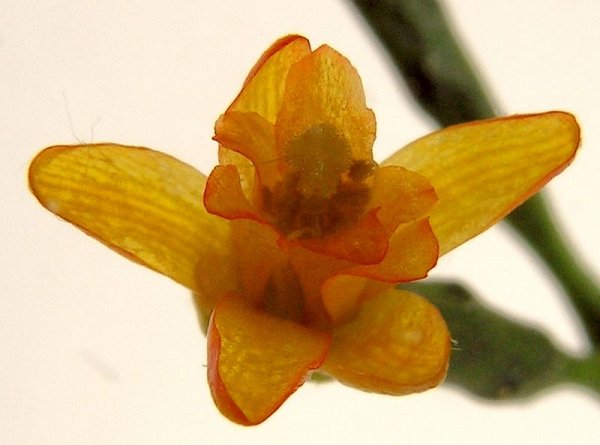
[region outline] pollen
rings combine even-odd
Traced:
[[[281,180],[271,188],[263,188],[263,203],[265,212],[272,216],[274,225],[289,237],[306,238],[317,238],[329,235],[353,224],[364,214],[366,205],[370,198],[370,189],[369,180],[375,168],[375,162],[352,159],[350,146],[345,136],[332,125],[323,123],[313,126],[289,142],[284,154],[287,169]]]
[[[323,123],[312,126],[300,135],[290,141],[284,155],[286,160],[292,171],[298,174],[298,189],[305,196],[313,195],[323,197],[329,197],[336,191],[342,173],[348,170],[352,162],[350,147],[345,137],[332,124]]]

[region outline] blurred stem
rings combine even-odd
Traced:
[[[436,0],[352,0],[356,5],[390,54],[420,106],[442,127],[463,122],[493,117],[496,112],[481,83],[458,44]],[[537,194],[506,218],[507,222],[522,236],[555,276],[572,302],[585,327],[596,349],[600,349],[600,288],[578,261],[553,221],[541,195]]]
[[[381,41],[403,76],[419,105],[442,127],[474,120],[495,117],[495,110],[479,80],[453,35],[437,2],[432,0],[352,0]]]
[[[558,280],[573,304],[583,322],[587,332],[596,349],[600,348],[600,290],[598,286],[590,276],[583,268],[573,253],[551,217],[544,199],[538,194],[507,217],[506,221],[526,240],[528,244],[544,261],[547,266]]]
[[[563,371],[563,378],[568,381],[582,385],[594,391],[600,396],[600,354],[596,352],[596,354],[584,359],[569,358],[566,362]]]

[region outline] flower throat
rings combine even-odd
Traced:
[[[323,123],[312,126],[289,142],[284,150],[285,172],[282,178],[271,188],[263,187],[263,203],[265,211],[273,218],[273,223],[289,237],[306,238],[317,238],[332,234],[355,223],[364,213],[365,207],[370,197],[370,188],[366,180],[372,175],[375,165],[373,161],[352,159],[350,146],[344,136],[332,124]]]

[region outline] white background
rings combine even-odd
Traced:
[[[0,315],[0,444],[85,444],[282,443],[291,444],[450,443],[591,443],[600,436],[598,399],[573,386],[558,387],[525,402],[485,403],[448,386],[419,395],[397,398],[362,393],[336,384],[303,386],[263,426],[241,428],[224,419],[212,404],[205,378],[205,345],[188,292],[168,279],[129,262],[47,212],[30,196],[25,179],[28,163],[38,150],[51,144],[108,141],[147,146],[175,155],[208,174],[216,159],[216,144],[210,140],[214,121],[236,95],[248,70],[272,41],[287,33],[303,33],[317,46],[326,42],[347,56],[361,72],[369,104],[378,116],[378,137],[374,150],[378,159],[435,127],[414,107],[385,54],[348,1],[293,1],[58,1],[0,0]],[[562,109],[576,113],[583,128],[583,146],[574,164],[548,187],[557,215],[582,256],[598,275],[600,243],[599,157],[600,4],[592,0],[507,0],[500,2],[452,0],[446,5],[459,33],[506,114]],[[514,240],[505,227],[496,227],[441,260],[434,276],[461,277],[485,296],[490,305],[544,328],[559,345],[578,355],[589,347],[556,286]]]

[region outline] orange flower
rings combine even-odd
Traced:
[[[29,176],[32,191],[45,207],[129,258],[166,275],[194,291],[200,311],[210,319],[208,327],[208,381],[219,410],[233,421],[250,426],[265,421],[316,368],[348,385],[368,391],[400,395],[428,389],[442,382],[449,362],[450,337],[441,315],[426,299],[412,293],[394,289],[394,284],[424,278],[440,256],[489,227],[533,194],[571,162],[579,143],[579,129],[572,115],[558,112],[495,119],[446,128],[412,143],[378,166],[371,158],[376,118],[366,106],[360,77],[346,59],[326,45],[312,52],[306,39],[290,35],[277,41],[255,65],[237,98],[217,122],[215,140],[219,142],[220,163],[207,178],[193,168],[162,153],[144,148],[107,144],[50,147],[41,152],[31,164]]]

